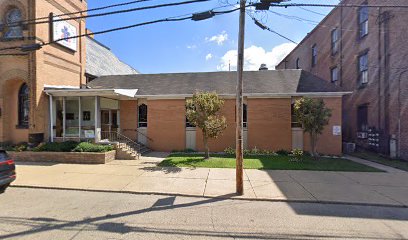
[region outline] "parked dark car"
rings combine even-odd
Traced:
[[[5,150],[0,150],[0,193],[3,193],[10,184],[12,182],[16,179],[15,164],[14,162],[8,155]]]

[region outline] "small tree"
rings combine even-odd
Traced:
[[[328,125],[331,114],[331,110],[326,107],[324,102],[322,99],[302,98],[295,101],[294,108],[295,116],[298,122],[302,124],[304,132],[309,133],[310,137],[311,149],[311,154],[314,158],[318,158],[318,154],[316,150],[316,146],[318,137],[322,132],[325,126]]]
[[[203,136],[203,140],[205,148],[205,159],[209,159],[209,155],[208,138],[217,138],[221,133],[227,126],[225,117],[217,115],[219,111],[225,102],[214,92],[196,92],[191,99],[187,100],[186,105],[186,115],[189,122],[202,130]]]

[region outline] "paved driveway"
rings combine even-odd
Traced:
[[[136,161],[117,161],[104,165],[61,164],[43,163],[20,163],[17,167],[18,177],[13,186],[20,186],[90,190],[145,193],[170,194],[192,196],[217,197],[224,196],[235,197],[235,169],[185,168],[165,168],[157,167],[157,163],[163,160],[167,153],[152,153],[151,155]],[[299,201],[332,202],[387,205],[408,206],[408,173],[400,171],[393,172],[371,173],[305,171],[261,170],[245,170],[245,176],[244,181],[245,193],[242,198],[287,201]]]

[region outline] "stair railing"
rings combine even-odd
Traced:
[[[118,144],[125,144],[120,146],[121,147],[130,152],[137,155],[138,157],[141,152],[142,146],[142,145],[136,142],[124,135],[118,132],[114,131],[102,131],[101,134],[101,139],[106,139],[110,141],[111,142],[118,142]]]

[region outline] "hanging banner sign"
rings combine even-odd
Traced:
[[[56,17],[52,18],[54,19],[52,26],[52,41],[54,41],[60,40],[57,42],[56,43],[76,52],[77,50],[77,38],[65,39],[66,38],[67,38],[79,35],[78,34],[77,28],[71,24],[66,21],[54,21],[62,18]],[[59,39],[63,39],[65,40],[61,40]]]

